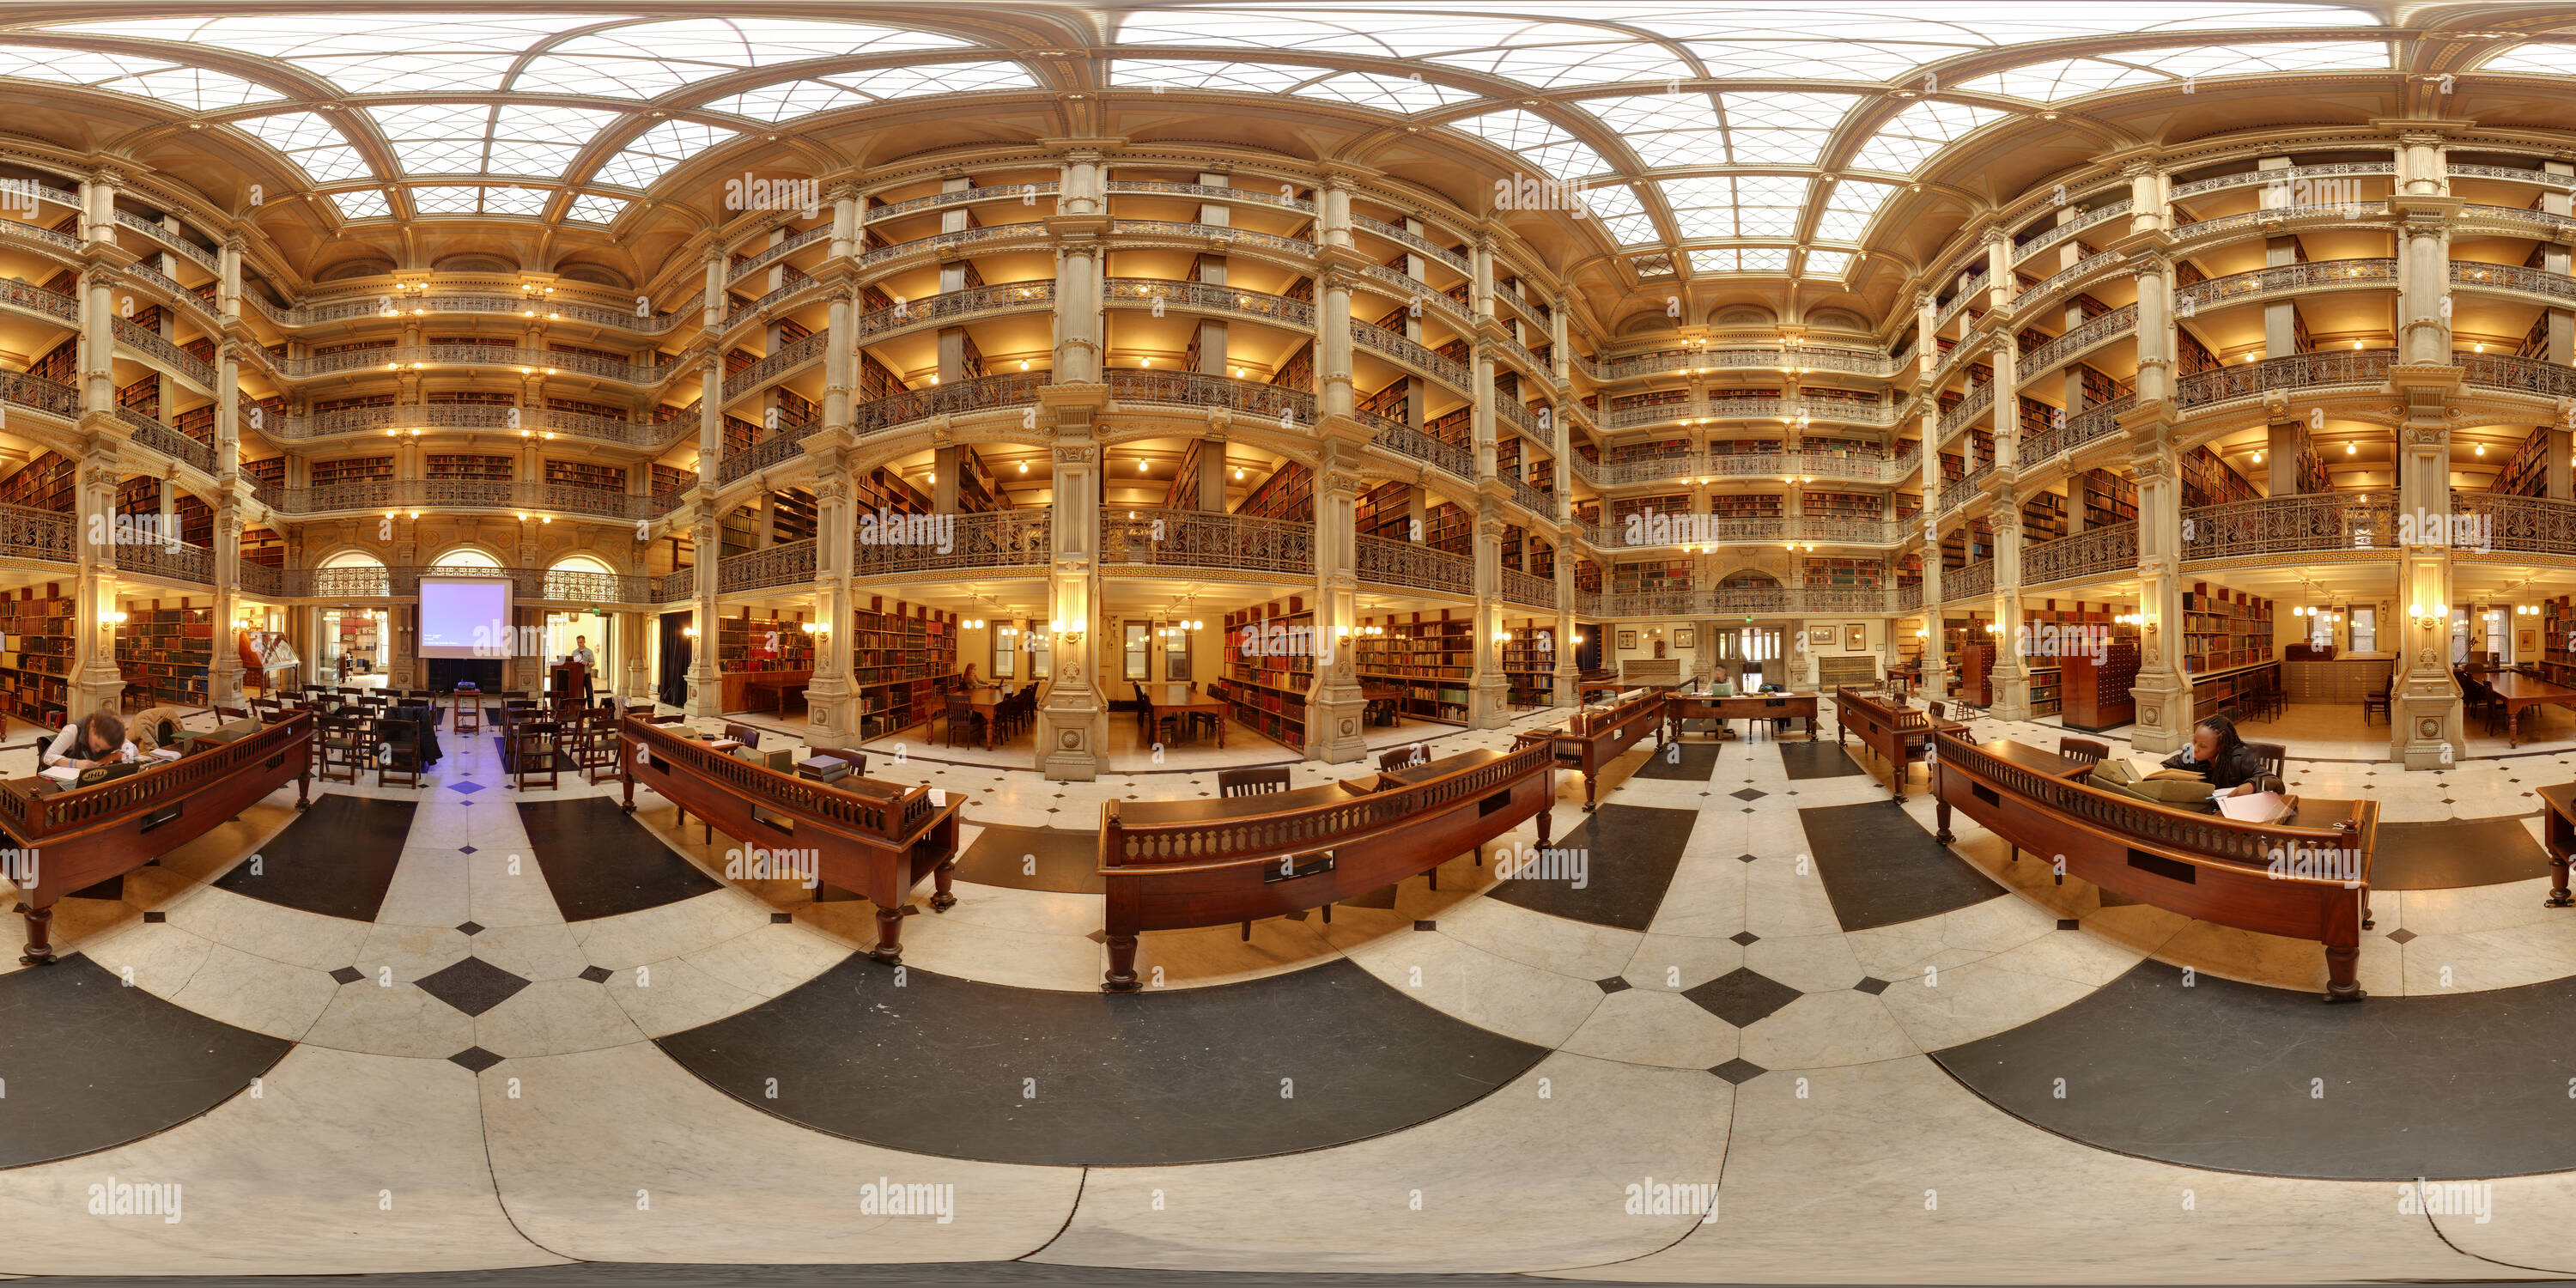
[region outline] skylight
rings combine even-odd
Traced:
[[[314,183],[327,183],[371,174],[371,169],[361,154],[349,145],[336,127],[318,113],[296,112],[231,121],[232,125],[280,151]]]
[[[1791,251],[1785,247],[1746,247],[1737,248],[1695,249],[1689,251],[1692,269],[1699,273],[1728,272],[1786,272]]]
[[[775,122],[794,116],[844,109],[897,98],[1035,87],[1037,83],[1024,66],[1015,62],[956,62],[893,67],[835,73],[825,77],[777,82],[704,104],[707,109]]]
[[[1660,235],[1641,198],[1627,184],[1614,184],[1585,191],[1582,198],[1591,216],[1599,221],[1615,243],[1624,246],[1650,244],[1659,240]]]
[[[556,92],[642,99],[654,97],[702,79],[740,70],[827,58],[970,47],[966,41],[939,33],[862,24],[763,18],[693,18],[626,25],[570,37],[532,60],[508,85],[518,91]]]
[[[1854,164],[1866,168],[1903,173],[1911,173],[1949,143],[2009,113],[1971,105],[1934,100],[1919,101],[1886,123],[1854,155]]]
[[[1551,177],[1567,182],[1610,171],[1612,167],[1591,148],[1548,119],[1523,109],[1513,109],[1449,122],[1449,126],[1473,134],[1521,156]]]
[[[574,196],[565,214],[566,220],[604,225],[612,223],[623,213],[630,203],[625,199],[599,194],[584,192]]]
[[[1121,88],[1220,90],[1260,94],[1281,94],[1312,76],[1311,70],[1256,63],[1123,59],[1112,62],[1111,84]]]
[[[1854,179],[1837,180],[1818,215],[1813,235],[1825,240],[1857,243],[1880,207],[1896,190],[1894,185]]]
[[[416,211],[422,215],[473,215],[531,217],[541,217],[556,190],[524,187],[441,185],[416,185],[407,190]]]
[[[620,113],[544,105],[462,103],[382,105],[368,110],[407,174],[485,173],[542,178],[559,178],[587,143],[624,117]]]
[[[644,133],[601,166],[596,177],[600,182],[638,189],[647,188],[673,168],[737,138],[739,132],[691,121],[669,120]]]
[[[1290,91],[1297,96],[1333,99],[1405,115],[1426,111],[1477,98],[1474,92],[1416,78],[1403,78],[1373,73],[1349,73],[1317,80]]]
[[[2480,71],[2525,72],[2564,76],[2571,65],[2576,65],[2576,43],[2530,43],[2498,51],[2479,66]]]
[[[88,87],[154,99],[194,111],[222,109],[281,98],[281,94],[265,85],[213,70],[177,65],[173,59],[29,46],[0,46],[0,76]]]
[[[1805,252],[1804,271],[1807,276],[1819,276],[1840,277],[1847,273],[1853,258],[1850,252],[1819,249],[1810,249]]]
[[[1660,186],[1675,218],[1682,239],[1744,237],[1795,236],[1798,217],[1811,181],[1805,176],[1735,175],[1660,180]]]
[[[380,189],[361,189],[329,194],[344,220],[357,220],[389,217],[392,212],[388,196]]]

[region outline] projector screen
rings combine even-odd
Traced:
[[[466,659],[504,659],[518,655],[510,635],[513,583],[503,580],[443,579],[423,578],[420,583],[420,616],[419,655],[425,658]]]

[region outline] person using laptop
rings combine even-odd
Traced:
[[[137,753],[134,744],[127,739],[124,725],[118,716],[103,709],[94,712],[77,723],[65,725],[41,757],[44,767],[84,770],[135,760]]]

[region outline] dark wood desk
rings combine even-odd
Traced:
[[[631,715],[619,721],[621,778],[624,784],[624,810],[632,814],[639,782],[679,806],[682,824],[693,812],[706,827],[750,846],[812,851],[822,883],[865,896],[875,905],[879,938],[870,955],[880,961],[899,964],[902,906],[924,876],[934,877],[933,912],[944,912],[956,902],[951,887],[963,798],[950,792],[944,805],[932,805],[931,790],[851,777],[826,785],[754,764]]]
[[[1930,737],[1936,728],[1961,733],[1967,726],[1944,720],[1937,721],[1925,710],[1890,704],[1843,686],[1837,688],[1835,695],[1839,745],[1854,733],[1890,767],[1889,783],[1892,796],[1901,801],[1910,764],[1925,759],[1931,748]]]
[[[2549,857],[2553,876],[2553,886],[2544,902],[2547,907],[2576,907],[2576,898],[2571,898],[2570,879],[2571,855],[2576,855],[2576,784],[2543,785],[2536,790],[2544,803],[2544,847]]]
[[[1141,986],[1135,967],[1138,935],[1145,931],[1231,924],[1317,907],[1391,885],[1469,852],[1536,817],[1540,845],[1549,844],[1555,753],[1551,739],[1524,733],[1510,753],[1471,752],[1375,777],[1259,796],[1191,800],[1103,802],[1098,868],[1106,883],[1107,991],[1133,991]]]
[[[1648,734],[1661,744],[1667,701],[1665,690],[1653,688],[1613,708],[1578,710],[1565,728],[1537,731],[1551,738],[1564,761],[1579,766],[1585,782],[1585,811],[1595,811],[1598,770],[1633,748],[1643,745]]]
[[[1016,692],[997,687],[978,687],[962,691],[935,695],[937,702],[936,714],[944,717],[946,701],[955,697],[963,697],[970,710],[981,720],[984,731],[984,746],[989,750],[998,744],[998,716],[1001,706],[1015,696]],[[953,728],[950,733],[950,744],[954,745]]]
[[[1803,718],[1810,740],[1817,736],[1819,695],[1794,693],[1744,694],[1724,697],[1678,690],[1667,695],[1668,737],[1679,738],[1684,720],[1713,718],[1722,726],[1733,718],[1777,720]]]
[[[1363,683],[1361,687],[1364,703],[1374,706],[1382,705],[1387,711],[1391,718],[1389,727],[1400,727],[1403,716],[1403,703],[1409,691],[1401,686]]]
[[[2538,705],[2562,705],[2576,708],[2576,689],[2513,672],[2497,673],[2487,684],[2507,708],[2509,747],[2518,747],[2518,724],[2520,711]]]
[[[2105,889],[2193,918],[2268,934],[2319,941],[2325,950],[2330,1003],[2362,1000],[2356,974],[2359,935],[2371,927],[2368,882],[2379,810],[2376,802],[2302,798],[2294,815],[2271,825],[2246,824],[2208,813],[2131,800],[2023,766],[2054,758],[2033,748],[2003,759],[1945,729],[1933,733],[1939,843],[1951,843],[1950,819],[1954,807],[2011,844]]]
[[[1173,719],[1176,736],[1187,731],[1190,714],[1213,715],[1219,748],[1224,746],[1228,704],[1196,690],[1194,686],[1186,683],[1159,683],[1140,686],[1149,707],[1152,726],[1158,730],[1166,717]]]
[[[2068,781],[2079,781],[2087,778],[2095,767],[2094,763],[2076,760],[2006,738],[1977,744],[1978,750],[1999,761],[2031,772]],[[1950,732],[1963,727],[1944,722]]]
[[[808,687],[809,679],[796,675],[777,675],[757,674],[746,679],[744,685],[746,711],[757,711],[763,709],[751,699],[754,694],[767,693],[774,695],[771,709],[784,716],[786,699],[791,693],[801,695]]]
[[[34,856],[35,872],[12,871],[26,907],[27,942],[20,962],[33,966],[53,963],[50,930],[54,904],[64,895],[136,869],[205,834],[293,779],[298,785],[297,809],[306,808],[315,716],[299,710],[248,735],[112,781],[85,788],[46,791],[53,781],[38,777],[0,783],[0,828],[12,848]]]

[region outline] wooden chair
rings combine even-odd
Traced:
[[[1939,701],[1928,701],[1926,705],[1930,716],[1936,720],[1946,719],[1946,703]]]
[[[551,790],[559,786],[562,725],[557,721],[535,718],[514,720],[510,731],[512,758],[513,785],[523,790],[539,784]]]
[[[1221,770],[1217,776],[1221,797],[1235,797],[1271,794],[1290,790],[1290,769],[1284,766]]]
[[[753,727],[728,722],[723,729],[723,737],[742,743],[745,747],[757,750],[760,745],[762,731]]]
[[[2368,726],[2370,716],[2375,712],[2384,719],[2391,719],[2391,691],[2393,684],[2393,678],[2376,693],[2364,696],[2362,702],[2365,725]]]
[[[2262,760],[2267,773],[2285,787],[2286,783],[2286,749],[2284,744],[2277,743],[2248,741],[2244,745]]]
[[[943,711],[946,719],[948,746],[958,746],[958,734],[962,721],[968,728],[984,724],[984,717],[974,709],[967,695],[960,693],[947,694]]]
[[[579,726],[579,741],[576,750],[578,764],[588,781],[594,784],[619,776],[621,750],[614,713],[605,709],[594,709],[585,714]]]
[[[2064,758],[2090,764],[2097,764],[2111,753],[2107,744],[2096,740],[2068,737],[2060,739],[2059,755]]]
[[[1425,745],[1417,743],[1382,753],[1378,759],[1379,772],[1387,772],[1409,768],[1429,763],[1431,758]]]
[[[318,760],[318,776],[325,782],[337,781],[356,785],[366,752],[363,723],[356,715],[334,715],[323,718],[320,734],[316,741]]]
[[[1203,725],[1210,734],[1217,733],[1222,717],[1220,713],[1201,711],[1189,712],[1189,723],[1194,731]],[[1197,684],[1190,684],[1190,689],[1194,694],[1198,692]]]
[[[379,787],[390,785],[387,778],[398,776],[405,780],[398,785],[416,788],[422,785],[418,738],[419,726],[410,719],[388,719],[376,721],[374,739],[369,745],[375,756]]]

